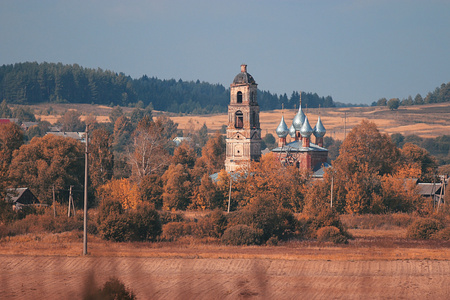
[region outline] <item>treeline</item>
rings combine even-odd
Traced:
[[[122,73],[116,73],[108,70],[83,68],[77,64],[67,65],[60,63],[47,63],[28,62],[9,65],[0,66],[0,100],[5,100],[11,104],[35,104],[44,102],[67,103],[84,103],[93,104],[131,106],[142,105],[146,107],[151,105],[157,110],[179,113],[185,113],[200,114],[225,112],[229,103],[229,90],[222,85],[197,81],[163,80],[145,75],[138,79],[134,79]],[[280,109],[283,103],[286,108],[299,107],[299,92],[293,92],[289,98],[286,94],[280,95],[258,90],[258,101],[262,110]],[[320,97],[315,93],[302,93],[302,100],[303,106],[312,107],[335,107],[332,96]]]
[[[440,87],[436,87],[434,91],[427,94],[424,99],[421,94],[417,94],[414,98],[411,95],[406,98],[401,99],[397,98],[385,99],[387,98],[381,98],[377,101],[374,101],[370,106],[390,106],[390,103],[395,105],[394,109],[398,108],[400,105],[404,106],[417,105],[430,104],[435,103],[450,102],[450,82],[446,84],[442,83]]]

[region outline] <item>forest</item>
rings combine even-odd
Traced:
[[[197,81],[185,81],[172,79],[164,80],[145,75],[138,79],[134,79],[122,73],[116,73],[108,70],[84,68],[76,64],[70,65],[65,65],[61,63],[45,63],[28,62],[9,65],[0,66],[0,100],[5,100],[11,104],[35,104],[44,102],[65,103],[79,103],[128,106],[141,106],[146,107],[150,105],[156,110],[180,113],[205,114],[225,112],[229,103],[229,89],[219,84],[213,84]],[[285,108],[291,108],[298,107],[300,97],[298,92],[292,92],[291,96],[273,94],[268,91],[258,90],[258,100],[261,110],[271,110],[281,108],[283,104]],[[331,107],[335,105],[331,96],[321,97],[314,93],[301,92],[303,105],[311,108],[318,107]],[[230,82],[234,79],[230,75]]]

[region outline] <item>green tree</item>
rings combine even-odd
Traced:
[[[3,100],[0,105],[0,118],[11,118],[12,116],[12,112],[10,108],[8,106],[6,100]]]
[[[388,109],[389,108],[391,110],[397,110],[400,105],[400,100],[397,98],[393,98],[391,99],[387,102]]]

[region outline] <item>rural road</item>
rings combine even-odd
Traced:
[[[425,260],[367,261],[288,260],[278,259],[210,259],[113,257],[74,257],[52,256],[0,255],[0,299],[82,299],[84,291],[95,285],[100,286],[112,276],[117,277],[136,294],[137,299],[448,299],[450,295],[450,261]]]

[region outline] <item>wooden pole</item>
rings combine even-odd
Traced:
[[[85,172],[84,193],[84,217],[83,228],[84,226],[83,235],[83,255],[87,255],[87,199],[88,201],[87,196],[88,176],[88,125],[86,125],[85,138],[86,147],[85,154]]]
[[[334,180],[334,176],[332,176],[331,185],[331,197],[330,206],[332,210],[333,207],[333,190]]]
[[[230,172],[230,178],[229,193],[228,206],[227,213],[229,213],[230,212],[231,198],[232,181],[232,172]]]
[[[53,200],[52,204],[53,208],[54,216],[56,219],[56,213],[55,198],[55,187],[53,184],[52,190]]]

